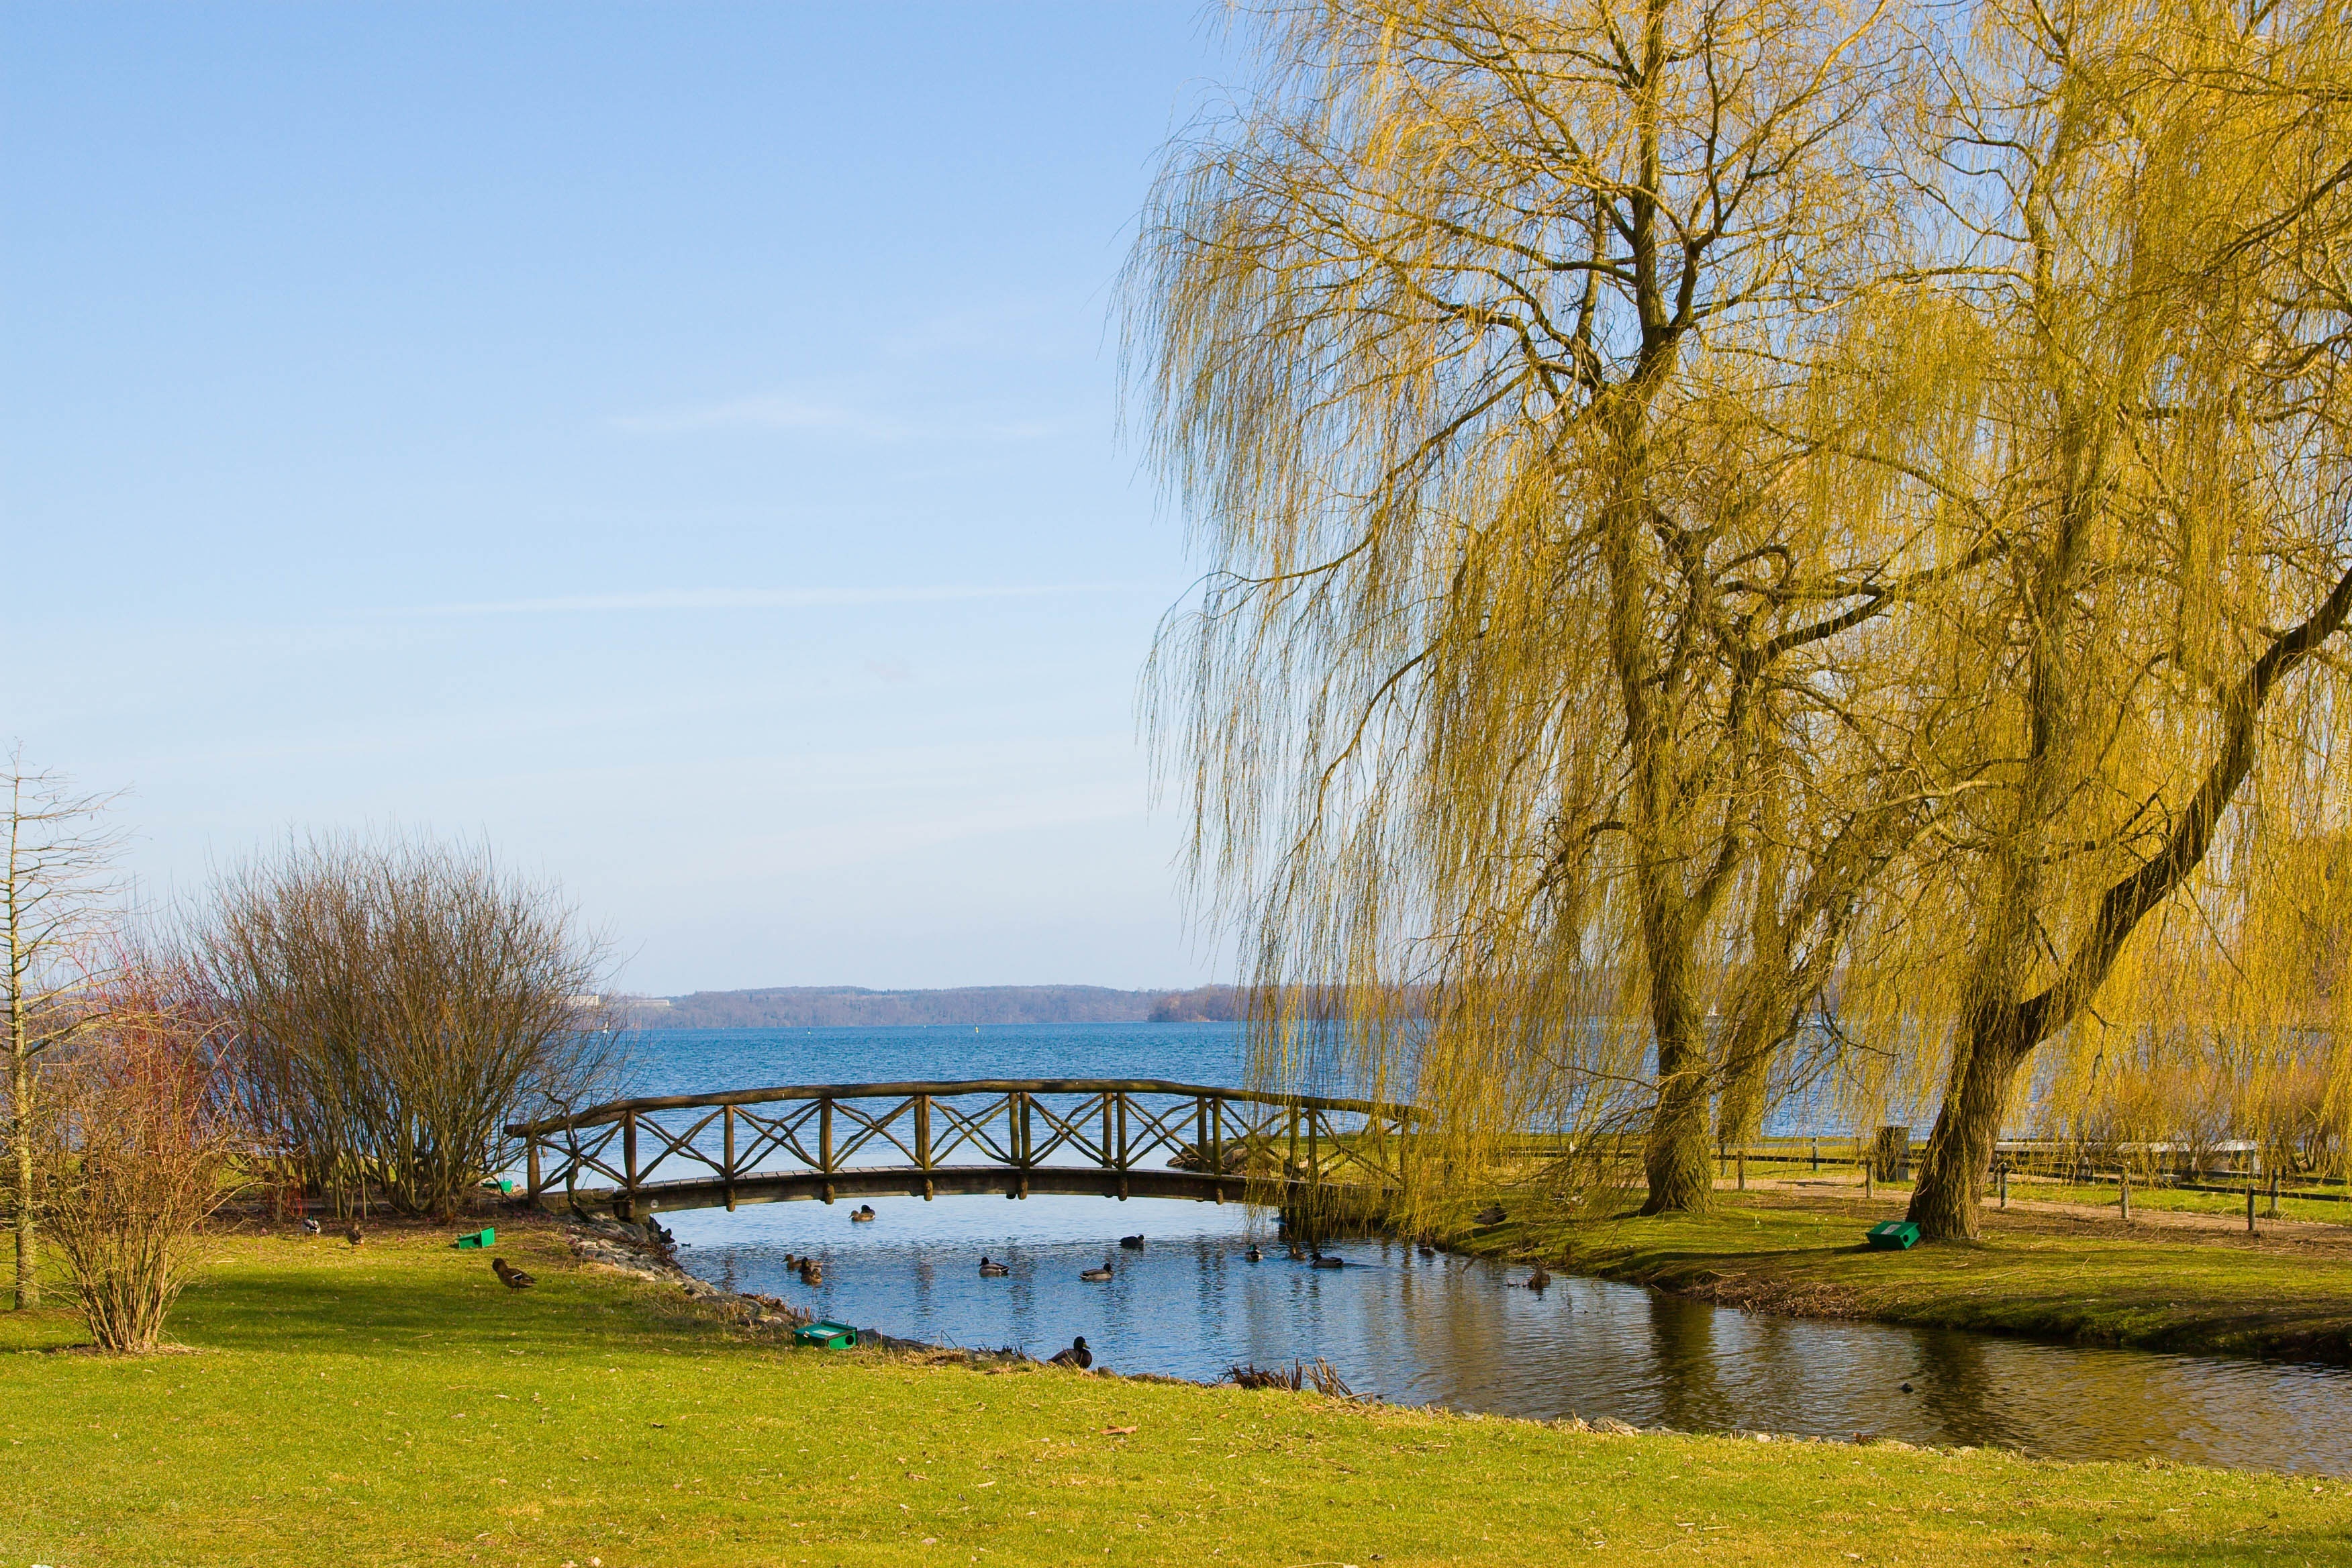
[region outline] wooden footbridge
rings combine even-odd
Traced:
[[[1263,1203],[1288,1209],[1317,1198],[1375,1198],[1403,1184],[1418,1110],[1410,1106],[1146,1080],[1045,1079],[793,1086],[621,1100],[505,1130],[524,1143],[527,1201],[541,1207],[607,1211],[632,1221],[652,1212],[790,1201],[887,1195],[1067,1194]]]

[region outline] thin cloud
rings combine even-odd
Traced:
[[[853,588],[684,589],[458,603],[408,607],[393,613],[412,616],[482,616],[727,609],[794,608],[902,605],[1032,597],[1116,592],[1123,585],[1115,583],[1031,585],[987,585],[978,584]]]

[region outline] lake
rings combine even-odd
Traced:
[[[852,1226],[848,1202],[665,1213],[688,1268],[730,1288],[772,1292],[827,1317],[929,1342],[1051,1353],[1079,1334],[1114,1369],[1214,1380],[1232,1366],[1327,1358],[1354,1387],[1392,1401],[1541,1418],[1577,1415],[1697,1431],[1748,1429],[1847,1437],[1860,1432],[1921,1444],[1998,1446],[2067,1458],[2161,1458],[2336,1474],[2352,1473],[2352,1377],[2342,1369],[2073,1347],[1958,1331],[1752,1315],[1613,1282],[1562,1278],[1539,1295],[1518,1285],[1526,1270],[1366,1240],[1338,1247],[1350,1267],[1326,1271],[1290,1262],[1272,1244],[1272,1218],[1238,1205],[1039,1196],[873,1199],[877,1223]],[[777,1031],[648,1031],[640,1062],[645,1093],[684,1093],[787,1083],[994,1078],[1153,1077],[1229,1086],[1239,1082],[1239,1032],[1231,1025],[1094,1025]],[[785,1253],[823,1258],[825,1284],[803,1288],[782,1264]],[[1011,1266],[1009,1278],[980,1278],[982,1255]],[[1099,1284],[1077,1277],[1108,1257],[1115,1275]],[[1118,1237],[1140,1233],[1144,1250],[1121,1250]],[[1266,1245],[1264,1262],[1245,1259],[1252,1240]]]

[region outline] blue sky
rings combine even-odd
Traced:
[[[396,826],[485,838],[512,863],[555,877],[630,957],[623,984],[651,992],[767,984],[1195,983],[1220,964],[1183,912],[1174,809],[1152,810],[1134,718],[1137,673],[1159,618],[1191,580],[1179,529],[1117,430],[1114,282],[1160,144],[1241,63],[1218,12],[1181,3],[1071,5],[12,5],[0,14],[0,732],[89,788],[128,788],[129,863],[149,893],[194,894],[215,868],[293,829]]]

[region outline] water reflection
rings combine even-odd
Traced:
[[[1770,1318],[1591,1279],[1559,1278],[1540,1295],[1511,1282],[1526,1272],[1367,1240],[1340,1247],[1350,1267],[1323,1271],[1290,1262],[1241,1209],[1177,1203],[1042,1197],[1026,1201],[875,1199],[881,1223],[850,1229],[845,1208],[801,1204],[666,1215],[704,1277],[774,1293],[836,1318],[930,1342],[1050,1352],[1082,1333],[1109,1366],[1213,1380],[1237,1362],[1269,1365],[1323,1355],[1356,1384],[1393,1400],[1547,1418],[1578,1415],[1692,1430],[1755,1429],[1848,1437],[1857,1431],[1923,1444],[2000,1446],[2063,1458],[2164,1458],[2241,1466],[2352,1474],[2352,1379],[2338,1370],[2050,1346],[1952,1331]],[[786,1251],[822,1258],[826,1284],[804,1289],[782,1267]],[[982,1252],[1012,1268],[1009,1278],[982,1279],[976,1269]],[[1140,1229],[1150,1237],[1143,1253],[1118,1250],[1116,1237]],[[1115,1275],[1099,1284],[1077,1277],[1109,1255]],[[1253,1238],[1268,1245],[1265,1262],[1244,1259]]]

